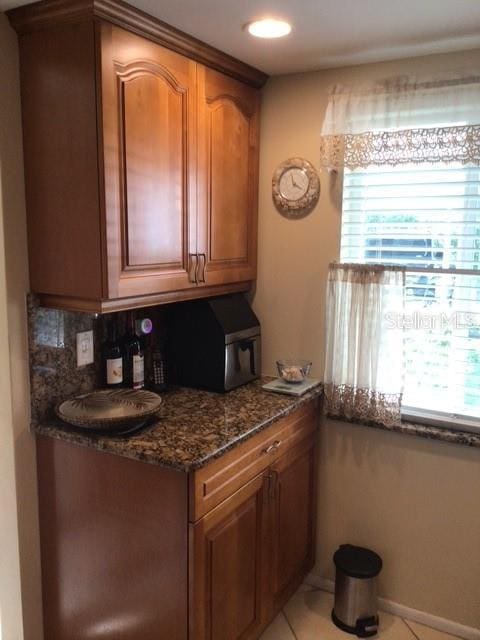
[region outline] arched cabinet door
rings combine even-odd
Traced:
[[[196,63],[144,39],[104,23],[101,28],[103,166],[105,183],[105,230],[107,253],[107,289],[109,298],[143,295],[184,289],[195,286],[189,256],[196,253],[196,116]]]
[[[259,96],[257,90],[198,64],[197,78],[198,86],[198,241],[199,279],[202,284],[211,285],[250,280],[256,278],[258,171]]]

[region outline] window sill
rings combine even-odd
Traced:
[[[418,422],[404,421],[398,425],[389,425],[389,426],[371,423],[366,424],[358,421],[351,421],[340,419],[340,420],[349,422],[363,426],[419,437],[472,447],[480,448],[480,434],[470,432],[457,429],[451,429],[444,427],[439,427],[434,425],[417,423]],[[329,418],[337,420],[339,418]]]
[[[430,424],[409,421],[402,421],[401,425],[394,427],[393,430],[403,433],[457,444],[480,448],[480,434],[469,431],[456,428],[455,429],[442,426],[437,426]]]

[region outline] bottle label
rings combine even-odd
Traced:
[[[106,365],[107,383],[108,385],[119,384],[123,383],[123,367],[122,358],[116,358],[114,359],[106,359]]]
[[[133,355],[133,388],[136,389],[142,388],[144,385],[144,359],[143,355]]]

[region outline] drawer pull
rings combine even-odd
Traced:
[[[280,440],[276,440],[267,447],[264,449],[262,451],[263,454],[268,454],[273,451],[277,449],[278,449],[281,444],[281,442]]]

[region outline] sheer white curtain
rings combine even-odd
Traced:
[[[458,161],[465,163],[480,163],[480,74],[467,72],[428,79],[421,79],[403,76],[385,79],[370,86],[353,88],[336,86],[330,96],[322,128],[320,149],[321,165],[335,169],[346,167],[352,169],[371,165]]]
[[[429,78],[401,77],[389,78],[366,87],[335,87],[330,97],[324,120],[320,145],[321,165],[332,169],[365,169],[371,166],[424,165],[453,163],[480,165],[480,72],[463,71]],[[401,318],[404,312],[405,274],[404,269],[386,266],[341,264],[330,266],[327,299],[327,344],[324,382],[327,412],[333,416],[352,420],[392,424],[400,421],[404,367],[404,344]],[[398,219],[416,212],[373,209],[367,198],[363,200],[356,193],[357,201],[349,213],[366,223],[366,230],[376,242],[394,237],[399,251],[403,251],[405,238],[432,237],[432,231],[419,220],[418,230],[410,237],[408,229],[399,227]],[[385,219],[377,236],[374,226],[382,214]],[[442,215],[442,200],[434,212],[437,218]]]
[[[403,325],[405,272],[402,268],[379,265],[330,264],[327,288],[327,336],[324,380],[325,390],[325,408],[328,415],[349,420],[390,425],[399,423],[404,375]]]

